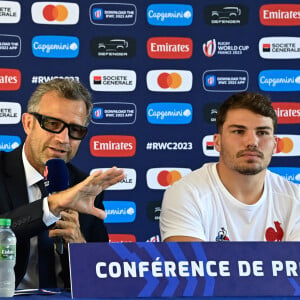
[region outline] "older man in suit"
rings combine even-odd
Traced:
[[[12,152],[0,152],[0,211],[1,217],[12,218],[12,228],[17,237],[17,257],[15,269],[17,288],[31,288],[56,286],[61,287],[70,287],[67,250],[66,244],[77,242],[108,242],[108,235],[103,222],[105,215],[103,204],[103,190],[125,178],[122,170],[113,167],[105,172],[99,171],[89,176],[72,165],[70,161],[76,154],[81,141],[87,133],[87,126],[90,120],[92,107],[91,96],[87,89],[79,82],[62,79],[56,79],[40,85],[32,95],[28,103],[27,110],[22,117],[22,123],[27,136],[23,145]],[[55,254],[55,281],[54,285],[49,282],[41,284],[41,276],[43,272],[39,268],[39,258],[41,254],[38,247],[40,242],[37,237],[45,231],[50,238],[60,238],[64,240],[65,251],[61,254]],[[43,178],[43,174],[46,162],[54,158],[63,159],[67,164],[70,188],[47,196],[42,194],[38,184]]]

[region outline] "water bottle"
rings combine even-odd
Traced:
[[[11,219],[0,218],[0,297],[11,297],[14,295],[15,287],[15,276],[14,269],[16,257],[16,239],[15,235],[11,229]]]

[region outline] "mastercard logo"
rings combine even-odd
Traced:
[[[147,79],[146,77],[147,85],[148,89],[155,92],[186,92],[192,90],[193,78],[192,72],[188,70],[160,69],[161,70],[152,70],[147,73]]]
[[[162,186],[166,187],[173,184],[175,182],[182,178],[181,173],[176,170],[169,171],[163,170],[165,171],[162,171],[158,174],[157,179],[158,183]]]
[[[276,153],[289,153],[293,150],[294,146],[294,143],[292,139],[288,137],[285,137],[281,138],[277,137],[276,139],[277,143]]]
[[[57,21],[61,22],[66,20],[68,16],[68,9],[63,5],[46,5],[44,8],[42,13],[43,13],[44,18],[48,21]]]
[[[174,89],[179,88],[182,82],[182,79],[179,73],[165,73],[167,72],[160,74],[158,77],[157,82],[160,87],[164,89],[170,88]]]
[[[300,135],[276,135],[276,143],[277,141],[276,152],[272,155],[275,156],[300,156]]]
[[[79,8],[78,4],[74,3],[62,2],[34,2],[31,9],[32,17],[33,21],[38,24],[64,25],[70,25],[77,24],[79,19]]]
[[[179,180],[186,175],[191,172],[191,169],[187,168],[170,168],[164,167],[166,168],[153,168],[148,170],[146,175],[147,185],[150,189],[161,189],[159,190],[165,189],[169,186],[173,185],[175,182]]]

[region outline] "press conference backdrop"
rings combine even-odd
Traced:
[[[114,165],[125,169],[126,179],[106,192],[105,205],[108,217],[105,221],[112,241],[160,241],[158,222],[162,197],[165,189],[179,179],[206,162],[218,161],[218,154],[214,148],[215,117],[219,104],[233,93],[246,90],[257,91],[270,95],[279,118],[278,145],[270,169],[295,182],[300,183],[299,159],[300,151],[300,104],[299,100],[300,80],[300,5],[298,1],[213,1],[209,0],[161,1],[150,0],[120,1],[37,1],[28,0],[24,1],[0,1],[0,150],[11,151],[22,143],[25,137],[20,120],[28,99],[38,84],[55,77],[62,77],[80,81],[92,91],[94,105],[93,116],[88,135],[82,143],[78,154],[73,162],[88,173],[100,168],[108,168]]]

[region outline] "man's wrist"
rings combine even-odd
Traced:
[[[57,196],[54,194],[52,194],[48,196],[48,204],[50,212],[57,217],[59,217],[61,212],[63,209],[59,207],[58,202],[59,201],[56,201]]]

